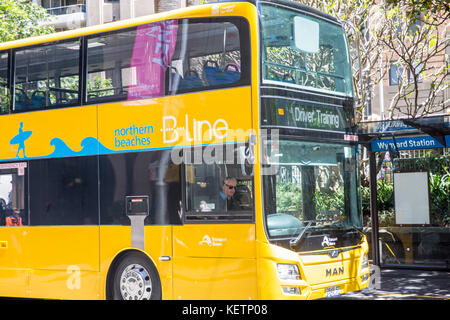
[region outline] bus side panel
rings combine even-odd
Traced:
[[[41,270],[43,269],[33,270],[31,278],[31,293],[33,298],[58,299],[85,300],[94,300],[99,299],[99,293],[100,281],[98,272],[80,271],[77,266],[74,265],[63,270]]]
[[[174,226],[174,298],[179,299],[257,299],[257,294],[256,286],[257,282],[255,251],[255,226],[246,224],[234,224],[225,225],[218,224],[214,225],[194,225]]]
[[[108,153],[151,150],[157,148],[215,143],[221,143],[231,141],[246,141],[251,130],[251,94],[250,87],[240,87],[223,90],[213,90],[204,92],[150,99],[99,105],[99,140],[102,150]]]
[[[98,275],[99,263],[99,226],[93,226],[85,227],[81,226],[50,226],[46,227],[29,227],[27,233],[26,248],[24,265],[30,265],[33,270],[31,276],[31,296],[37,298],[53,298],[58,299],[62,297],[69,299],[98,299],[99,283]]]
[[[162,293],[162,299],[172,299],[172,259],[166,261],[164,258],[160,259],[160,257],[172,257],[172,226],[145,226],[145,253],[150,257],[156,268],[161,281]],[[137,249],[131,247],[131,226],[100,226],[100,241],[101,245],[100,254],[100,265],[102,284],[100,299],[105,299],[106,289],[106,280],[111,264],[120,252],[132,249]]]
[[[27,137],[24,142],[23,150],[27,158],[47,158],[90,155],[94,155],[98,153],[97,137],[97,105],[74,108],[70,108],[58,109],[36,112],[21,113],[0,117],[0,127],[2,130],[0,137],[0,160],[19,160],[23,159],[23,154],[21,150],[18,154],[19,144],[11,144],[16,136],[21,134],[19,130],[22,130]]]
[[[234,258],[227,259],[215,258],[176,257],[174,260],[174,294],[176,299],[192,299],[196,300],[213,299],[223,300],[228,299],[242,300],[257,299],[256,285],[256,265],[254,259]]]
[[[28,228],[24,227],[0,227],[0,296],[23,297],[27,297],[29,293],[29,281],[30,269],[25,266],[23,252],[24,254],[24,239],[26,236]]]

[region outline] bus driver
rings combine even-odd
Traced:
[[[233,197],[236,191],[237,181],[234,177],[228,177],[223,180],[222,189],[219,194],[219,202],[216,210],[222,211],[239,210],[240,208],[239,202]]]

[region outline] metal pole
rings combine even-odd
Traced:
[[[370,185],[370,210],[371,214],[372,234],[372,257],[375,265],[380,266],[380,255],[378,237],[378,226],[377,191],[377,183],[376,174],[377,176],[376,167],[376,158],[375,153],[369,150],[369,163]]]

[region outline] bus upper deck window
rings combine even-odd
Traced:
[[[34,47],[17,50],[15,53],[15,84],[14,111],[25,111],[44,108],[79,104],[79,84],[80,42],[78,38],[74,40],[62,41],[55,43],[47,43]]]
[[[8,80],[8,56],[10,56],[6,53],[0,53],[0,114],[8,113],[9,111],[10,99],[9,95]]]

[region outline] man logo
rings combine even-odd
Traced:
[[[340,268],[330,268],[326,269],[326,276],[335,276],[339,275],[344,274],[344,268],[342,267],[338,267]]]

